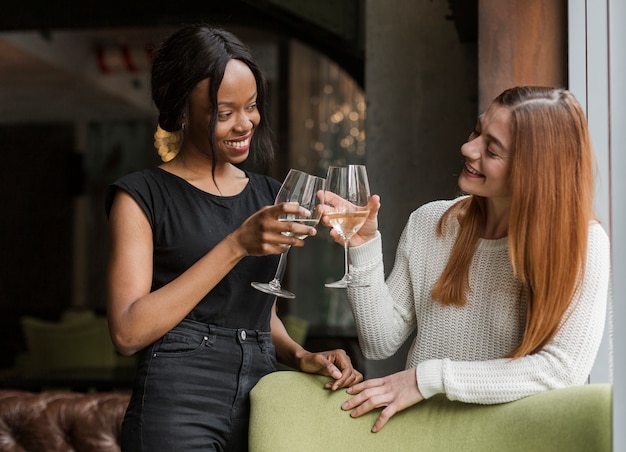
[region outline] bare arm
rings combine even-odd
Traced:
[[[109,217],[110,225],[111,247],[107,283],[107,306],[110,332],[116,348],[125,355],[131,355],[161,337],[179,323],[212,288],[245,256],[283,253],[285,245],[303,246],[304,240],[286,236],[280,232],[291,231],[315,235],[315,229],[301,224],[276,221],[280,214],[298,212],[300,208],[295,202],[262,208],[177,278],[154,292],[150,292],[152,280],[153,250],[152,230],[144,212],[129,194],[121,190],[116,195]]]

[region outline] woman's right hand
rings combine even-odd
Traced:
[[[241,249],[244,255],[258,256],[283,253],[287,246],[303,247],[304,239],[297,238],[290,234],[305,234],[310,237],[317,234],[316,228],[293,222],[282,222],[277,219],[281,216],[288,214],[297,214],[303,217],[311,213],[294,201],[271,206],[264,207],[252,215],[236,230],[229,236]]]
[[[356,247],[371,240],[377,236],[378,226],[377,216],[381,206],[379,195],[372,195],[368,202],[369,210],[370,208],[369,214],[365,222],[362,226],[350,239],[350,247]],[[344,241],[340,234],[335,231],[332,227],[327,216],[323,215],[321,219],[322,224],[331,228],[330,233],[331,236],[335,241],[343,246]]]

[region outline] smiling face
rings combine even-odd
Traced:
[[[511,131],[511,114],[508,108],[493,103],[485,114],[480,117],[475,128],[470,135],[467,142],[461,148],[461,152],[464,158],[465,166],[458,179],[458,185],[464,192],[474,195],[490,198],[510,198],[511,194],[509,171],[510,156],[512,136]]]
[[[215,152],[216,164],[225,163],[237,164],[243,162],[248,156],[252,136],[261,119],[260,113],[257,107],[257,89],[256,80],[252,72],[245,63],[234,59],[228,62],[217,95],[217,118],[215,130],[215,138],[217,146]],[[209,81],[205,79],[197,85],[191,94],[190,99],[188,133],[185,142],[200,150],[211,159],[212,157],[209,136],[207,132],[212,111],[209,100]]]

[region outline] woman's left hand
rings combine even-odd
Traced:
[[[412,368],[381,378],[371,379],[350,387],[346,391],[353,396],[342,405],[342,409],[347,411],[352,410],[350,414],[353,417],[358,417],[377,408],[384,407],[373,427],[372,432],[379,432],[392,416],[398,412],[422,401],[424,398],[419,390],[416,378],[416,368]]]
[[[299,359],[299,369],[303,372],[328,376],[334,379],[334,381],[330,381],[325,384],[325,388],[334,390],[345,387],[349,387],[362,381],[364,376],[353,367],[350,358],[344,350],[340,349],[315,353],[307,352]]]

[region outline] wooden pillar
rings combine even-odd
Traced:
[[[479,113],[483,112],[497,95],[508,87],[519,85],[567,86],[567,0],[479,0],[478,23],[478,68],[479,90]]]

